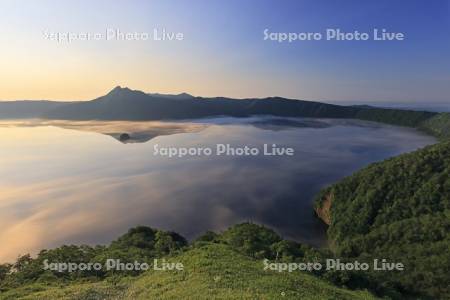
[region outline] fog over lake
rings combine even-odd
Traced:
[[[284,237],[315,245],[323,245],[325,241],[325,228],[313,215],[312,202],[315,194],[323,187],[371,163],[434,143],[436,139],[411,129],[352,120],[296,119],[262,117],[242,119],[220,118],[181,122],[83,122],[22,121],[0,122],[0,262],[13,260],[19,255],[65,244],[93,244],[108,243],[133,226],[144,225],[178,232],[191,240],[207,230],[220,231],[233,224],[246,221],[264,224],[274,229]],[[214,149],[218,143],[238,147],[248,146],[262,149],[265,143],[294,148],[293,156],[190,156],[181,158],[156,156],[153,149],[156,144],[160,147],[210,147]],[[126,133],[130,136],[120,141],[120,133]]]

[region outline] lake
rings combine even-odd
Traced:
[[[0,262],[15,260],[18,255],[67,244],[95,244],[108,243],[134,226],[144,225],[177,232],[191,240],[207,230],[220,231],[235,223],[247,221],[268,225],[284,237],[319,246],[325,245],[325,226],[313,215],[312,202],[316,193],[323,187],[340,179],[373,162],[417,149],[436,142],[434,138],[411,129],[352,120],[301,119],[268,117],[254,117],[245,119],[223,118],[206,119],[181,122],[73,122],[32,120],[0,121]],[[293,149],[293,155],[267,156],[261,151],[256,155],[216,155],[214,150],[219,143],[234,148],[246,146],[262,150],[265,145]],[[198,154],[168,157],[155,152],[155,146],[162,148],[184,149],[212,148],[211,155]]]

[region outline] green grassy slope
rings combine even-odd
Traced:
[[[407,154],[373,164],[349,177],[323,190],[316,201],[316,210],[329,223],[328,236],[333,242],[333,251],[339,256],[364,259],[385,258],[405,264],[406,270],[399,273],[393,272],[381,275],[373,274],[379,281],[390,282],[406,293],[410,292],[440,299],[445,295],[450,295],[450,251],[450,142],[447,141]]]
[[[35,283],[8,291],[0,295],[0,299],[375,299],[368,292],[358,291],[352,291],[336,287],[320,279],[309,274],[300,272],[280,273],[273,271],[264,271],[262,261],[250,258],[233,250],[230,246],[222,244],[205,243],[201,246],[191,249],[177,256],[171,257],[168,261],[175,261],[184,263],[185,271],[148,271],[137,277],[110,278],[100,282],[51,285]]]

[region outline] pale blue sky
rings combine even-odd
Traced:
[[[261,97],[275,95],[300,99],[387,102],[450,102],[450,12],[448,0],[427,0],[333,1],[302,0],[298,1],[209,1],[205,0],[183,1],[66,1],[29,1],[5,0],[0,3],[1,50],[0,63],[0,99],[44,99],[85,100],[100,96],[116,85],[153,92],[174,93],[186,92],[202,96]],[[374,28],[385,28],[390,31],[402,32],[407,36],[405,41],[380,42],[370,41],[310,41],[283,43],[263,40],[263,31],[267,28],[274,32],[298,32],[305,31],[322,32],[328,28],[340,28],[346,31],[370,31]],[[69,44],[46,40],[43,32],[104,32],[106,28],[117,28],[125,32],[150,32],[155,28],[184,33],[184,41],[77,41]]]

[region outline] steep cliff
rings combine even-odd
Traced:
[[[324,195],[321,200],[315,205],[314,209],[316,213],[316,214],[325,224],[330,225],[331,223],[331,208],[333,200],[333,194],[330,192]]]

